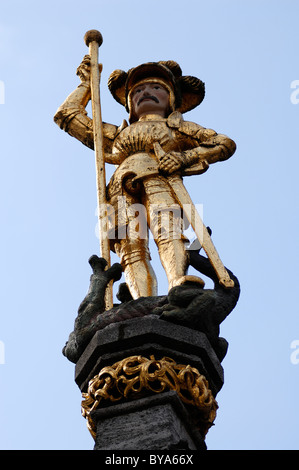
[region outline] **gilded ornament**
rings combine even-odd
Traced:
[[[195,368],[188,365],[177,364],[173,359],[167,357],[157,360],[152,354],[149,359],[142,356],[131,356],[117,362],[111,366],[104,367],[89,383],[87,393],[82,393],[82,414],[87,420],[87,425],[91,435],[95,438],[96,430],[90,414],[101,406],[106,406],[112,403],[138,399],[152,394],[156,394],[171,390],[175,390],[184,404],[195,408],[194,418],[199,429],[204,436],[216,418],[217,403],[209,387],[207,379]]]

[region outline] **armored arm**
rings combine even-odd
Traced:
[[[77,73],[81,80],[80,85],[70,94],[56,112],[54,118],[54,122],[62,129],[70,135],[80,141],[89,148],[94,149],[93,124],[92,120],[85,109],[91,97],[88,56],[85,57],[77,70]],[[112,155],[112,146],[114,139],[118,132],[118,127],[114,125],[103,122],[104,151],[105,153],[105,160],[109,163],[117,164],[118,163]]]
[[[236,145],[234,141],[222,134],[217,134],[214,130],[205,128],[192,122],[184,121],[180,113],[174,112],[168,119],[168,124],[170,128],[175,129],[176,139],[181,149],[179,152],[171,151],[166,153],[160,160],[160,170],[168,174],[183,170],[183,173],[187,175],[202,173],[208,169],[209,164],[228,159],[232,156],[236,149]]]
[[[236,145],[234,141],[228,137],[222,134],[217,134],[214,130],[210,129],[200,128],[197,132],[193,137],[197,140],[199,145],[192,149],[184,151],[185,159],[185,163],[186,167],[187,167],[204,159],[208,164],[217,162],[218,161],[223,161],[231,157],[234,153],[236,149]]]
[[[86,83],[81,83],[66,99],[58,109],[54,117],[54,122],[62,129],[73,137],[74,137],[92,150],[94,145],[93,140],[93,133],[92,120],[87,115],[86,107],[90,99],[90,88]]]

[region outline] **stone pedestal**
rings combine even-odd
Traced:
[[[217,356],[204,333],[159,319],[158,315],[148,315],[141,318],[136,318],[111,324],[96,333],[77,362],[75,372],[75,380],[83,394],[83,410],[95,442],[95,450],[166,450],[177,449],[202,450],[206,448],[204,438],[216,414],[217,404],[215,398],[223,383],[223,369]]]

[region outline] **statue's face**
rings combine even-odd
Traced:
[[[147,82],[140,85],[141,86],[136,86],[132,93],[131,100],[134,112],[138,119],[143,115],[150,114],[158,114],[163,117],[166,117],[166,112],[168,108],[169,104],[169,93],[167,89],[162,85],[158,83],[152,82]]]

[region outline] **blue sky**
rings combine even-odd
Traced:
[[[92,254],[99,254],[99,243],[96,234],[96,196],[93,152],[60,130],[52,121],[56,109],[79,82],[75,72],[87,50],[82,38],[88,29],[99,29],[105,39],[99,53],[103,68],[101,84],[102,115],[105,121],[119,125],[126,116],[125,110],[113,100],[106,86],[109,73],[118,68],[126,70],[144,61],[176,59],[185,74],[198,76],[206,83],[206,98],[199,107],[186,114],[185,118],[229,136],[237,143],[237,151],[230,160],[213,166],[204,174],[184,181],[194,203],[203,205],[204,222],[213,228],[213,240],[223,261],[239,278],[242,290],[238,305],[221,326],[221,334],[231,344],[224,362],[225,382],[218,396],[219,409],[215,425],[207,435],[208,449],[298,449],[298,385],[299,363],[298,281],[298,153],[299,93],[290,84],[299,79],[298,56],[298,27],[299,5],[298,0],[233,0],[204,2],[200,0],[153,0],[149,4],[135,0],[61,1],[44,2],[12,0],[1,6],[0,31],[0,88],[1,149],[0,198],[2,223],[0,276],[1,288],[0,343],[4,352],[0,358],[0,449],[92,449],[93,441],[80,414],[81,395],[74,381],[74,365],[61,355],[61,350],[72,330],[78,307],[87,292],[90,274],[88,259]],[[154,268],[160,281],[159,293],[166,293],[167,285],[159,260],[153,251]],[[107,168],[108,178],[114,168]]]

